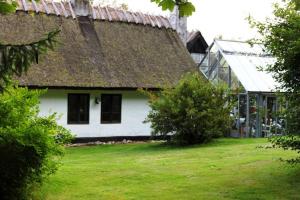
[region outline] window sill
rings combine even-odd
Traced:
[[[121,122],[102,122],[99,124],[121,124]]]

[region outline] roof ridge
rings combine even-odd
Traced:
[[[140,13],[146,15],[150,15],[156,17],[161,17],[167,20],[169,20],[168,17],[167,17],[163,15],[158,14],[144,13],[139,11],[135,11],[128,9],[129,10],[124,9],[121,7],[114,7],[110,5],[101,6],[99,2],[98,4],[92,5],[92,7],[98,7],[103,8],[107,7],[107,8],[123,12],[123,11],[129,13]],[[67,0],[70,1],[72,0]],[[47,1],[49,0],[45,0]]]
[[[89,17],[94,20],[100,20],[114,22],[123,22],[136,24],[147,25],[154,27],[170,29],[174,29],[171,24],[168,18],[160,15],[151,15],[140,12],[128,11],[123,9],[110,7],[108,6],[102,7],[98,4],[99,5],[90,5],[90,12]],[[74,19],[78,18],[75,13],[74,8],[72,5],[71,0],[63,1],[59,1],[57,2],[53,0],[40,0],[40,2],[36,2],[35,0],[17,0],[18,4],[17,11],[33,12],[38,13],[42,13],[65,17],[71,17]]]

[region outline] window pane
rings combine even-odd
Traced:
[[[111,96],[109,95],[102,95],[101,100],[101,108],[103,109],[100,109],[104,112],[111,112]]]
[[[68,106],[68,122],[72,122],[76,121],[77,117],[76,104],[77,106],[77,100],[74,95],[70,95],[69,97]]]
[[[68,123],[73,124],[85,124],[89,123],[89,94],[69,94],[68,99]]]
[[[112,113],[111,116],[111,121],[117,123],[121,121],[121,117],[120,113]]]
[[[101,123],[120,123],[121,121],[121,102],[122,96],[119,94],[102,94],[101,97]]]
[[[119,96],[116,95],[114,97],[113,95],[112,102],[112,112],[120,112],[121,110],[121,96],[117,95]]]
[[[111,122],[111,113],[102,113],[101,117],[102,123],[107,123]]]

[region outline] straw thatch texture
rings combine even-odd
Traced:
[[[38,40],[48,32],[57,28],[62,29],[58,38],[59,42],[54,51],[49,51],[41,57],[39,64],[34,64],[29,70],[27,74],[19,78],[20,85],[43,87],[87,87],[110,88],[158,88],[166,84],[175,84],[183,74],[188,71],[192,71],[196,69],[195,65],[188,52],[175,31],[171,29],[153,27],[147,25],[122,22],[113,22],[96,20],[86,17],[69,18],[52,15],[47,15],[42,13],[36,14],[28,14],[20,11],[15,14],[7,15],[0,15],[0,41],[3,43],[11,43],[13,44],[26,43]]]

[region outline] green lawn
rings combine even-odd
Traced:
[[[168,147],[158,143],[136,144],[68,148],[60,170],[53,176],[49,180],[42,189],[40,198],[57,200],[68,199],[108,200],[113,199],[135,199],[139,200],[150,199],[190,199],[272,199],[300,199],[300,166],[293,167],[279,160],[279,158],[291,158],[296,155],[294,152],[270,149],[257,148],[257,146],[267,144],[266,139],[219,139],[210,144],[183,148]]]

